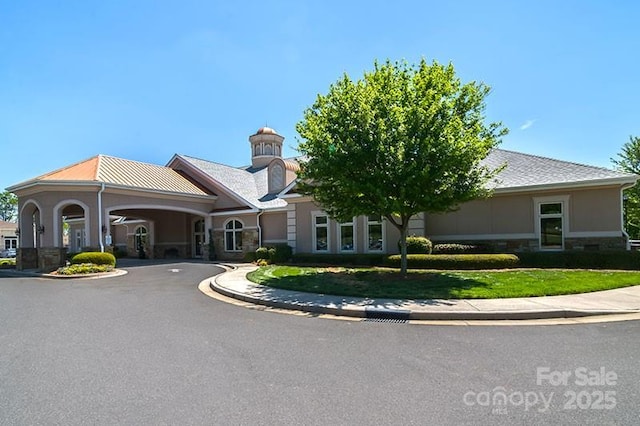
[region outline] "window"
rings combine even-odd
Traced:
[[[313,252],[329,252],[329,232],[328,228],[329,220],[327,215],[318,214],[313,216]]]
[[[340,223],[338,226],[338,240],[340,245],[339,248],[341,252],[355,252],[355,231],[354,222],[353,220],[350,222]]]
[[[382,217],[378,215],[367,216],[366,232],[367,230],[367,250],[375,252],[376,251],[380,252],[384,251],[385,243],[384,245],[383,222]]]
[[[134,236],[135,249],[139,252],[144,250],[147,242],[147,228],[143,226],[140,226],[136,228]],[[81,230],[81,235],[79,238],[77,233],[77,237],[82,241],[82,245],[84,245],[84,230]]]
[[[543,250],[561,250],[564,248],[563,227],[564,220],[563,216],[564,212],[564,203],[561,201],[553,202],[540,202],[538,205],[539,230],[540,248]]]
[[[279,164],[274,164],[270,170],[270,189],[269,187],[270,192],[274,192],[282,190],[285,186],[284,171],[283,167]]]
[[[17,237],[13,237],[9,236],[7,238],[6,236],[4,242],[5,246],[4,249],[16,249],[17,247]]]
[[[237,220],[230,220],[225,226],[225,232],[224,236],[225,242],[225,250],[231,252],[238,252],[242,251],[242,230],[243,226],[241,222]]]
[[[203,257],[203,247],[205,240],[205,228],[204,221],[205,220],[201,219],[194,222],[194,257]]]

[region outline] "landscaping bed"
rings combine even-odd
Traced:
[[[280,289],[355,297],[407,299],[478,299],[546,296],[592,292],[636,285],[640,285],[640,271],[540,269],[519,269],[460,271],[410,270],[406,277],[401,275],[397,269],[373,267],[367,268],[329,267],[305,267],[294,265],[271,265],[262,267],[248,274],[247,278],[256,283]]]

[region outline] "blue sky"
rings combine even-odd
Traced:
[[[246,165],[250,159],[248,136],[266,124],[286,137],[285,155],[294,156],[298,138],[295,127],[305,109],[345,72],[358,79],[377,59],[452,62],[463,81],[480,80],[493,88],[487,100],[487,120],[503,122],[510,130],[500,147],[508,149],[606,167],[631,135],[640,135],[639,86],[640,53],[640,3],[632,1],[371,1],[175,1],[154,0],[62,1],[0,0],[0,142],[2,157],[0,189],[101,153],[163,165],[177,152],[237,166]]]

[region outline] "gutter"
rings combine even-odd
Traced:
[[[580,188],[602,186],[631,184],[631,187],[635,185],[637,177],[635,176],[631,176],[629,177],[624,177],[601,179],[572,182],[565,182],[522,186],[498,188],[488,188],[495,194],[504,194],[524,192],[530,192],[542,190],[562,190]]]
[[[98,192],[98,200],[97,198],[98,206],[98,230],[100,249],[101,252],[104,252],[103,235],[102,231],[103,225],[102,199],[102,194],[105,190],[105,182],[101,183],[101,188]]]
[[[259,244],[258,247],[262,247],[262,229],[260,225],[260,218],[261,216],[264,212],[264,210],[260,209],[256,217],[256,224],[258,231],[259,240]]]

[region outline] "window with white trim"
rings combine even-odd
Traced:
[[[4,241],[5,247],[3,248],[8,249],[16,249],[17,247],[17,237],[10,236],[6,236]]]
[[[241,222],[234,219],[227,222],[225,226],[224,238],[225,242],[225,251],[230,252],[242,252],[242,232],[243,226]]]
[[[312,216],[313,234],[313,252],[329,252],[329,217],[324,214],[315,214]]]
[[[338,234],[339,250],[342,252],[354,252],[356,247],[355,246],[355,233],[354,218],[350,222],[338,223]]]
[[[366,239],[367,243],[367,251],[372,252],[380,252],[384,251],[385,243],[384,239],[383,224],[383,220],[381,216],[377,215],[373,215],[371,216],[367,216],[366,225],[365,229],[367,233]]]
[[[134,238],[135,250],[139,252],[143,251],[146,247],[148,234],[147,228],[144,226],[138,226],[134,232]],[[83,247],[85,243],[85,234],[84,229],[79,229],[81,230],[76,230],[76,240],[77,248]]]
[[[559,201],[557,202],[539,203],[538,206],[540,241],[540,248],[550,250],[562,250],[564,246],[563,222],[563,213],[564,207],[563,202]]]

